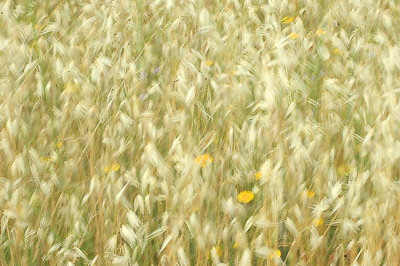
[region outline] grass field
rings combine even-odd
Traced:
[[[0,7],[0,265],[340,265],[400,265],[400,45],[400,5],[394,0],[213,0],[60,0],[56,1],[2,0]]]

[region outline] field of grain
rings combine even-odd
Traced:
[[[0,265],[336,265],[400,265],[400,43],[400,5],[394,0],[96,0],[2,0],[0,8]]]

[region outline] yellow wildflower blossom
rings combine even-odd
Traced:
[[[240,202],[247,203],[253,200],[254,198],[254,194],[250,191],[245,190],[245,191],[240,192],[238,196],[237,197]]]
[[[287,24],[293,21],[294,19],[294,17],[292,17],[288,18],[287,16],[285,17],[281,20],[282,22],[282,24]]]
[[[109,171],[115,172],[119,170],[120,169],[120,165],[118,163],[114,163],[110,166],[106,166],[104,169],[104,172],[107,173],[111,172]]]
[[[199,156],[196,158],[196,163],[202,164],[201,165],[201,167],[204,167],[205,166],[207,162],[212,163],[213,161],[213,159],[210,154],[207,154]]]
[[[255,176],[258,181],[262,176],[262,172],[261,171],[257,171],[259,172],[255,173]]]
[[[212,61],[208,60],[207,59],[206,63],[209,67],[210,66],[214,63]]]
[[[289,37],[292,39],[296,39],[298,36],[298,34],[294,32],[290,33]]]
[[[322,29],[318,29],[316,32],[316,35],[319,36],[327,33]]]
[[[323,218],[321,216],[319,219],[315,219],[314,218],[313,223],[315,226],[319,226],[323,224],[324,222]]]
[[[34,29],[39,30],[40,30],[44,27],[42,25],[36,24],[35,23]]]
[[[341,53],[339,49],[337,48],[335,48],[333,52],[335,54],[340,54]]]
[[[279,249],[275,249],[274,252],[269,255],[269,257],[270,259],[279,258],[281,257],[281,251]]]
[[[208,253],[208,258],[210,258],[212,250],[215,249],[217,256],[220,257],[222,256],[222,252],[219,246],[214,246]]]
[[[233,246],[233,249],[236,249],[237,247],[237,243],[235,242]]]
[[[110,167],[108,166],[107,165],[104,169],[104,172],[107,173],[110,171]]]
[[[117,163],[113,163],[111,167],[111,170],[114,172],[118,171],[120,167],[121,166]]]
[[[62,142],[58,142],[57,147],[57,148],[61,148],[63,144]]]
[[[216,250],[218,257],[221,257],[222,256],[222,252],[219,246],[215,246],[214,249]]]
[[[312,198],[315,196],[315,191],[312,191],[308,190],[306,194],[307,194],[307,197],[311,199]]]

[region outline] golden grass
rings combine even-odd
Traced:
[[[237,0],[195,1],[161,0],[57,1],[6,0],[0,3],[0,230],[0,265],[235,265],[400,265],[400,259],[400,176],[399,31],[400,6],[393,0],[322,1],[310,0],[282,1]]]

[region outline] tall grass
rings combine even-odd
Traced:
[[[224,265],[400,265],[400,259],[400,176],[399,31],[400,6],[394,0],[282,1],[241,0],[191,1],[187,0],[21,1],[4,0],[0,5],[0,265]]]

